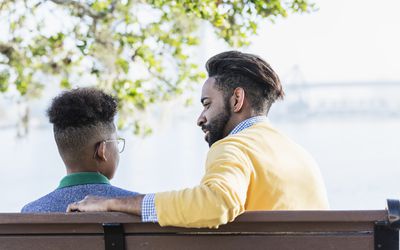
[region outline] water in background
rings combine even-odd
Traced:
[[[396,112],[400,110],[396,97],[388,102],[386,97],[392,95],[393,89],[388,89],[387,94],[371,95],[366,89],[355,101],[353,97],[348,99],[335,88],[322,92],[319,88],[304,92],[288,91],[286,102],[275,105],[270,120],[275,126],[309,151],[318,162],[327,187],[331,208],[336,209],[384,209],[386,198],[400,198],[400,189],[397,184],[400,176],[400,161],[398,153],[400,146],[400,119]],[[122,153],[118,171],[112,182],[116,186],[144,193],[184,188],[198,184],[204,172],[204,162],[208,147],[203,138],[203,133],[195,124],[200,106],[196,105],[190,108],[168,107],[170,117],[156,127],[153,135],[145,139],[132,136],[130,131],[124,131],[120,134],[127,139],[126,150]],[[16,129],[3,127],[0,131],[0,168],[3,177],[0,186],[2,201],[0,205],[0,212],[17,212],[24,204],[45,194],[57,187],[59,181],[65,174],[63,164],[58,154],[50,125],[45,124],[31,130],[26,138],[16,139]],[[350,90],[360,92],[360,89]]]

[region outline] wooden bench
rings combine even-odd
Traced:
[[[240,216],[233,222],[222,226],[218,229],[194,229],[171,227],[161,227],[157,224],[140,222],[138,217],[120,213],[22,214],[0,214],[0,250],[17,249],[25,250],[86,249],[191,249],[255,249],[284,250],[295,249],[320,250],[324,249],[359,250],[373,249],[386,250],[399,249],[398,223],[400,207],[399,201],[390,201],[388,210],[354,211],[281,211],[247,212]]]

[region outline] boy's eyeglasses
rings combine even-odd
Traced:
[[[100,142],[96,143],[96,147],[93,158],[97,158],[96,157],[98,150],[100,144],[103,143],[117,142],[118,152],[121,153],[124,151],[125,145],[125,139],[123,138],[118,138],[116,139],[111,139],[99,141]]]

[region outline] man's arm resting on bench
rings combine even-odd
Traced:
[[[74,212],[78,211],[83,212],[92,212],[97,211],[101,212],[114,211],[123,212],[141,216],[142,212],[142,202],[145,195],[138,195],[133,197],[113,198],[109,198],[94,196],[88,196],[84,199],[78,202],[72,203],[67,207],[67,212]]]

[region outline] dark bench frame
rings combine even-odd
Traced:
[[[129,249],[296,249],[347,249],[352,250],[363,249],[388,250],[399,249],[399,234],[400,202],[396,200],[388,200],[388,210],[342,211],[277,211],[247,212],[240,216],[233,222],[215,229],[195,229],[172,227],[162,227],[154,223],[142,223],[138,217],[120,213],[24,214],[0,214],[0,249],[27,249],[31,250],[62,249],[114,249],[118,250]]]

